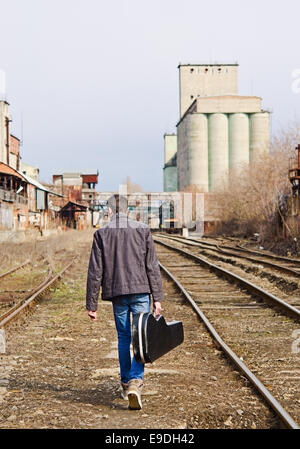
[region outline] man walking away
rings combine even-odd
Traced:
[[[154,315],[159,315],[161,311],[161,301],[163,297],[161,276],[153,240],[149,227],[142,222],[129,219],[127,198],[116,194],[109,198],[108,203],[110,222],[104,227],[97,230],[94,235],[88,270],[86,298],[86,306],[89,316],[93,321],[97,320],[97,313],[99,290],[102,285],[102,299],[112,301],[115,323],[118,336],[118,348],[122,393],[122,397],[129,400],[129,409],[142,409],[141,393],[144,383],[144,365],[138,362],[130,356],[131,331],[131,315],[141,312],[150,313],[150,294],[152,294]]]

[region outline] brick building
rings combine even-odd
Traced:
[[[59,216],[51,206],[50,198],[53,196],[63,198],[60,194],[53,192],[35,180],[25,175],[6,164],[0,162],[0,230],[14,230],[12,231],[24,230],[28,228],[48,229],[59,224]]]
[[[20,139],[11,134],[10,133],[9,148],[9,165],[15,169],[20,171]]]
[[[96,199],[97,195],[95,188],[98,182],[98,178],[99,174],[98,170],[90,169],[92,170],[84,170],[75,172],[69,171],[56,171],[53,175],[53,184],[56,188],[60,189],[60,193],[67,195],[70,201],[80,202],[81,201],[85,202],[89,205]]]

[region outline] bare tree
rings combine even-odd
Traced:
[[[294,151],[295,147],[299,144],[300,140],[300,120],[295,119],[286,126],[281,128],[277,133],[271,140],[271,153],[287,153],[289,157],[294,157]]]
[[[300,121],[293,120],[287,127],[283,128],[272,138],[270,154],[262,156],[250,164],[241,165],[238,169],[230,171],[227,185],[217,191],[215,196],[219,218],[223,225],[223,231],[249,234],[255,232],[260,233],[262,239],[274,236],[282,225],[284,235],[293,239],[297,234],[297,229],[289,219],[289,204],[291,197],[291,186],[289,181],[288,172],[291,160],[296,157],[295,146],[300,143]]]
[[[288,178],[288,162],[289,156],[287,152],[278,152],[267,155],[263,155],[254,162],[249,165],[244,165],[237,169],[230,172],[228,181],[228,185],[221,189],[216,194],[216,198],[220,220],[225,224],[229,230],[247,233],[258,232],[263,235],[274,233],[276,226],[276,219],[280,216],[283,224],[291,234],[282,211],[282,206],[290,192],[290,184]]]

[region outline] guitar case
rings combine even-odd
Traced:
[[[179,321],[166,322],[163,316],[161,315],[156,319],[153,314],[141,312],[133,316],[132,327],[132,341],[134,357],[139,363],[152,363],[157,359],[170,351],[182,343],[184,339],[183,324]]]

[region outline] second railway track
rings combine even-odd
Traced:
[[[178,281],[192,298],[225,342],[247,366],[266,388],[268,393],[273,396],[283,410],[290,415],[292,424],[287,426],[297,428],[296,422],[300,423],[300,399],[299,390],[300,370],[299,355],[293,352],[293,342],[297,330],[299,317],[289,318],[278,312],[259,299],[257,295],[253,296],[246,290],[228,281],[228,277],[223,279],[207,268],[205,268],[191,256],[155,238],[157,246],[157,252],[160,262]]]
[[[291,306],[300,310],[300,273],[297,268],[300,270],[300,260],[297,266],[295,259],[289,259],[283,266],[281,260],[276,262],[276,256],[272,259],[268,259],[268,255],[263,254],[259,256],[250,256],[241,252],[236,253],[234,248],[231,250],[225,250],[218,245],[201,241],[194,239],[188,239],[157,234],[157,236],[179,248],[186,249],[194,254],[216,263],[222,268],[226,268],[237,275],[242,277],[258,285],[272,294],[279,297]]]
[[[254,263],[260,263],[275,270],[300,279],[300,260],[281,256],[278,256],[260,251],[250,250],[241,246],[235,246],[221,245],[214,243],[207,242],[202,239],[177,237],[174,237],[158,234],[158,236],[172,240],[193,247],[216,252],[224,256],[230,256],[250,261]]]
[[[52,286],[68,269],[74,262],[75,258],[56,274],[53,273],[53,267],[50,267],[47,277],[39,284],[33,288],[26,294],[22,297],[14,300],[14,304],[9,307],[8,306],[6,311],[0,310],[0,329],[4,329],[20,316],[34,305],[34,301]]]
[[[52,277],[53,268],[47,258],[42,258],[34,263],[30,261],[27,261],[6,272],[0,279],[0,315],[13,306],[14,306],[21,301],[27,299],[30,295],[34,293],[37,288]]]

